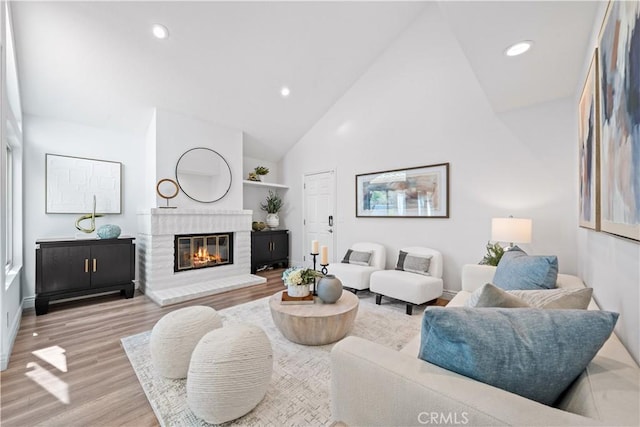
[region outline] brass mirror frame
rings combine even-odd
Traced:
[[[166,178],[158,181],[156,188],[157,195],[166,200],[166,206],[161,206],[161,208],[176,208],[173,206],[169,206],[169,200],[174,198],[179,194],[180,188],[178,184],[175,180]],[[160,189],[161,184],[166,182],[170,183],[175,186],[175,191],[172,195],[167,195],[161,192]]]

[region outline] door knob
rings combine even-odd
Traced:
[[[328,229],[329,234],[330,233],[333,233],[333,230],[332,229]]]

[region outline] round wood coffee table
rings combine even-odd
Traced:
[[[335,342],[343,338],[352,328],[357,314],[359,301],[358,297],[349,291],[344,291],[340,299],[335,304],[324,304],[317,296],[314,304],[288,305],[281,304],[281,296],[283,291],[275,294],[268,300],[272,317],[275,324],[285,337],[292,342],[305,345],[323,345]]]

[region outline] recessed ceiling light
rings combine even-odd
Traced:
[[[164,39],[168,37],[169,33],[168,28],[161,24],[153,24],[152,28],[152,32],[155,37],[159,39]]]
[[[289,88],[287,86],[283,86],[280,91],[281,96],[284,98],[288,97],[289,96],[291,92]]]
[[[520,55],[526,52],[530,49],[534,42],[526,40],[514,44],[505,50],[505,55],[512,57]]]

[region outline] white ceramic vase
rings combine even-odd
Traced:
[[[287,288],[287,292],[290,297],[304,297],[308,295],[309,295],[310,291],[309,286],[308,284],[304,285],[288,285]]]
[[[267,214],[266,219],[266,223],[269,228],[273,229],[278,227],[279,225],[279,217],[277,213],[273,213],[275,214]]]

